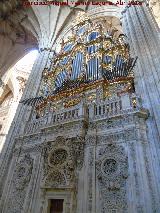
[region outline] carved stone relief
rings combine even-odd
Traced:
[[[88,212],[91,213],[92,213],[92,204],[93,196],[94,196],[92,191],[93,185],[93,173],[92,169],[93,171],[94,161],[94,155],[93,157],[94,148],[90,148],[89,155],[89,159],[88,157],[89,162],[88,177],[88,189],[89,187],[88,194]]]
[[[65,201],[65,210],[63,210],[67,213],[71,212],[75,212],[76,206],[77,186],[78,186],[77,182],[78,178],[77,172],[81,169],[83,165],[84,151],[84,139],[81,137],[65,138],[62,136],[58,136],[55,140],[50,142],[44,143],[44,145],[42,155],[43,160],[42,167],[42,177],[41,182],[42,190],[46,190],[44,191],[47,192],[47,189],[52,190],[53,194],[57,195],[57,189],[61,189],[61,191],[64,195],[65,196],[69,196],[66,194],[70,193],[71,198],[67,201]],[[47,198],[43,196],[42,202],[41,204],[41,208],[44,208],[44,202]]]
[[[43,159],[44,157],[43,175],[42,182],[45,187],[54,187],[58,188],[65,187],[63,188],[69,187],[74,185],[75,183],[76,170],[81,168],[83,166],[84,144],[83,139],[79,137],[73,138],[68,138],[66,139],[60,136],[58,137],[57,137],[55,141],[51,142],[49,142],[45,145],[44,146]]]
[[[110,211],[115,210],[120,213],[121,212],[125,212],[127,211],[126,190],[126,179],[128,176],[128,161],[123,147],[121,146],[116,145],[112,144],[108,144],[108,145],[103,147],[99,149],[97,162],[96,163],[96,171],[98,180],[98,184],[100,193],[101,211],[103,213],[112,212]]]
[[[33,166],[33,160],[29,154],[26,154],[23,158],[19,160],[16,166],[13,176],[13,183],[10,195],[9,196],[7,207],[6,213],[18,213],[22,212],[28,186],[31,178]]]

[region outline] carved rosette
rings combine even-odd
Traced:
[[[128,163],[126,155],[122,146],[117,146],[112,144],[108,144],[108,145],[102,148],[100,148],[98,155],[98,159],[96,163],[96,167],[98,182],[99,189],[100,191],[101,201],[101,205],[102,207],[101,212],[105,213],[108,212],[115,210],[120,213],[125,212],[127,208],[126,195],[126,179],[128,176]]]
[[[28,153],[26,156],[25,154],[25,157],[21,160],[20,161],[17,165],[16,167],[15,174],[14,183],[17,190],[23,190],[27,185],[30,180],[32,173],[33,164],[33,160]]]
[[[60,136],[54,141],[46,144],[45,143],[43,157],[44,161],[42,183],[43,187],[60,188],[72,187],[75,185],[76,175],[76,170],[81,168],[83,165],[83,154],[84,150],[83,148],[84,144],[83,139],[79,138],[80,137],[74,138],[70,138],[66,139]]]
[[[33,166],[33,161],[32,157],[28,154],[27,153],[24,157],[19,160],[16,166],[13,177],[13,183],[10,195],[9,196],[9,203],[7,204],[7,208],[6,212],[8,213],[13,212],[19,213],[22,212],[24,203],[26,197],[27,189],[29,185],[32,174]]]

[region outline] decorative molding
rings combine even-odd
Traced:
[[[118,212],[126,212],[127,208],[126,187],[126,180],[128,176],[128,160],[125,152],[123,147],[122,146],[118,146],[111,143],[101,148],[100,149],[98,153],[96,164],[96,171],[99,187],[101,198],[100,203],[101,201],[101,212],[106,213],[104,212],[109,212],[113,210],[115,210]]]
[[[65,138],[61,136],[59,136],[52,142],[48,142],[44,144],[43,155],[43,172],[42,183],[43,187],[50,187],[61,188],[72,187],[75,185],[76,175],[76,170],[77,170],[81,169],[83,165],[84,151],[84,140],[83,138],[78,136],[75,138]]]
[[[13,184],[11,185],[10,194],[8,198],[8,202],[6,205],[7,208],[5,212],[9,213],[12,212],[18,212],[16,213],[23,211],[23,207],[27,191],[28,186],[32,175],[33,165],[33,159],[28,153],[21,158],[19,160],[14,171],[13,177],[12,182],[13,180]]]

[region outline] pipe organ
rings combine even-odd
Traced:
[[[6,180],[1,201],[2,207],[0,212],[9,213],[13,212],[48,213],[54,212],[77,213],[160,213],[159,196],[157,189],[156,178],[157,164],[153,164],[156,152],[151,152],[156,146],[152,146],[153,142],[151,138],[154,128],[148,136],[151,125],[149,125],[151,118],[146,122],[150,112],[143,107],[143,103],[140,97],[134,92],[134,69],[137,58],[131,57],[129,44],[125,35],[120,32],[119,21],[116,17],[105,17],[109,9],[99,12],[100,7],[96,7],[94,11],[89,10],[90,18],[85,12],[76,18],[72,13],[76,20],[61,33],[48,56],[48,62],[45,52],[43,57],[46,62],[46,66],[42,74],[41,80],[37,93],[37,97],[22,100],[21,103],[33,106],[19,108],[16,117],[21,124],[17,125],[14,121],[6,146],[10,154],[6,153],[8,163],[4,163],[8,168],[8,174],[3,176]],[[25,95],[31,94],[32,86],[36,79],[35,74],[33,79],[30,83],[31,89]],[[41,56],[35,71],[43,65]],[[115,23],[110,26],[112,19]],[[61,44],[58,52],[58,44]]]
[[[39,97],[21,101],[24,103],[34,105],[39,113],[45,110],[47,106],[61,101],[64,103],[69,102],[73,104],[78,103],[83,93],[84,96],[86,92],[96,90],[100,85],[103,89],[103,99],[108,98],[108,93],[112,97],[111,87],[122,88],[115,93],[118,94],[128,91],[129,92],[134,90],[134,78],[133,71],[137,58],[133,58],[130,56],[129,47],[126,36],[121,33],[115,34],[116,30],[110,29],[106,29],[102,22],[96,23],[87,16],[85,18],[81,18],[76,24],[74,22],[72,29],[72,35],[68,37],[65,42],[62,38],[61,48],[58,54],[54,50],[54,55],[49,67],[45,68],[43,72],[40,92]],[[74,101],[76,96],[77,101]],[[72,103],[71,99],[74,99]]]

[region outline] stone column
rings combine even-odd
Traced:
[[[129,7],[123,15],[122,22],[124,33],[128,36],[131,47],[131,51],[133,56],[138,56],[138,60],[137,65],[135,69],[135,86],[137,94],[141,96],[142,100],[142,105],[150,111],[150,116],[147,122],[148,127],[147,131],[148,133],[147,137],[149,142],[148,147],[148,153],[147,157],[148,162],[152,163],[152,167],[153,169],[148,176],[148,183],[149,187],[152,187],[152,192],[157,200],[153,201],[158,204],[160,195],[160,188],[158,182],[160,181],[159,166],[160,157],[159,153],[160,147],[159,143],[160,139],[160,65],[160,41],[158,32],[157,28],[155,24],[149,8],[143,3],[143,6],[133,6]],[[149,182],[152,180],[157,186],[150,186]]]
[[[123,15],[123,19],[122,19],[124,30],[128,37],[129,37],[129,41],[131,45],[131,50],[133,55],[139,57],[137,65],[135,69],[135,83],[136,89],[141,96],[144,101],[144,105],[150,108],[152,112],[157,125],[157,130],[160,135],[160,115],[159,111],[160,99],[159,100],[160,92],[160,74],[159,69],[160,57],[159,53],[160,49],[160,40],[150,17],[150,12],[149,14],[148,8],[141,6],[131,6]]]
[[[3,148],[2,151],[0,161],[0,168],[1,172],[0,177],[0,197],[1,197],[3,189],[4,189],[4,184],[12,156],[12,152],[15,144],[15,137],[16,137],[20,134],[20,130],[22,133],[25,126],[25,125],[29,118],[31,111],[31,107],[30,107],[26,105],[19,104],[16,114],[14,118],[8,134]],[[37,60],[34,65],[31,73],[26,86],[22,99],[25,99],[36,96],[39,88],[41,77],[42,72],[46,64],[48,57],[49,51],[44,51],[39,54],[39,55]]]

